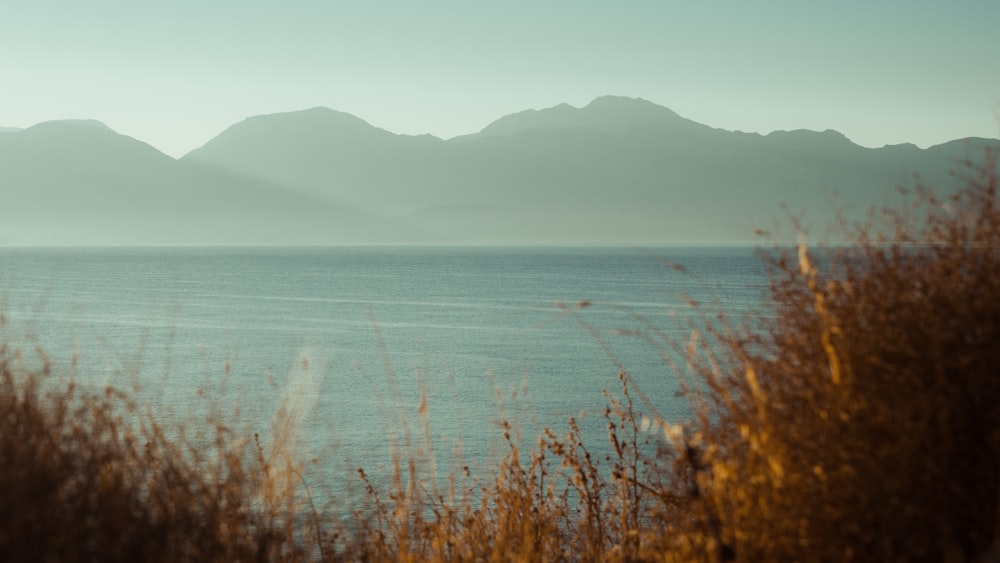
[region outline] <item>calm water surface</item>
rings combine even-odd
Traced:
[[[424,443],[418,408],[426,391],[433,446],[440,460],[461,449],[463,463],[486,463],[499,435],[497,421],[510,418],[532,443],[543,425],[564,430],[567,416],[582,416],[587,439],[598,450],[606,444],[602,390],[616,391],[620,361],[668,420],[687,417],[687,403],[675,397],[677,376],[643,337],[656,329],[677,342],[688,339],[692,320],[721,310],[734,317],[760,308],[767,280],[751,248],[698,247],[645,249],[597,248],[469,248],[341,247],[300,248],[0,249],[0,288],[10,341],[24,348],[37,341],[64,374],[76,357],[74,377],[84,385],[136,385],[160,418],[189,420],[215,408],[248,432],[270,436],[275,412],[284,405],[299,428],[299,449],[328,470],[365,466],[377,472],[389,462],[388,444],[404,441],[407,426],[415,432],[414,441]],[[702,303],[700,312],[687,305],[687,297]],[[686,270],[678,271],[664,262],[677,262]]]

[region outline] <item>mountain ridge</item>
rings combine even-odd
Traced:
[[[311,241],[338,240],[351,243],[386,242],[413,235],[409,230],[402,232],[361,210],[350,209],[285,187],[199,163],[178,161],[145,143],[89,122],[47,122],[0,138],[0,186],[4,187],[4,205],[0,210],[0,245],[28,246],[47,245],[74,246],[193,244],[300,244]]]
[[[755,228],[769,228],[779,205],[810,210],[808,223],[820,234],[836,220],[830,193],[837,192],[850,217],[891,197],[892,186],[909,182],[913,174],[950,190],[954,165],[988,147],[1000,151],[1000,140],[960,139],[925,149],[907,143],[872,149],[855,144],[839,131],[777,131],[764,135],[713,129],[641,98],[602,96],[579,108],[565,104],[501,116],[475,134],[448,139],[395,134],[350,114],[322,107],[247,117],[177,160],[92,120],[56,120],[0,136],[0,185],[5,186],[6,206],[0,213],[0,244],[60,243],[103,244],[121,240],[137,244],[292,244],[441,243],[457,244],[598,243],[605,244],[752,241]]]
[[[510,136],[536,129],[591,129],[611,133],[620,133],[630,129],[672,126],[676,128],[708,127],[680,116],[672,110],[640,98],[607,95],[596,98],[584,106],[578,108],[567,103],[540,109],[529,109],[505,115],[493,121],[477,132],[448,139],[449,141],[479,139],[496,136]]]

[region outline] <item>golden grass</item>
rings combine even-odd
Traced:
[[[605,413],[611,454],[597,458],[571,418],[565,431],[547,430],[538,442],[523,449],[505,423],[506,453],[493,474],[476,477],[465,469],[437,487],[432,454],[397,449],[390,484],[377,486],[359,469],[368,507],[344,518],[314,510],[283,437],[267,452],[258,441],[211,419],[211,447],[187,441],[182,430],[165,431],[125,394],[113,389],[87,395],[71,382],[59,385],[40,349],[29,362],[7,344],[0,348],[0,560],[118,560],[597,561],[995,561],[1000,559],[1000,214],[995,154],[988,154],[982,166],[968,168],[967,187],[953,197],[939,198],[921,187],[908,197],[913,207],[881,210],[868,224],[851,226],[854,246],[776,251],[768,256],[774,316],[742,329],[727,321],[708,323],[686,346],[687,389],[696,413],[686,424],[671,425],[656,416],[625,371]]]
[[[60,383],[52,375],[44,354],[37,352],[41,367],[26,371],[23,355],[4,346],[0,354],[0,559],[12,561],[278,560],[303,554],[293,537],[287,496],[270,494],[277,484],[251,445],[235,437],[222,424],[212,424],[215,438],[209,450],[188,444],[183,435],[170,438],[156,422],[141,413],[128,396],[110,387],[97,394],[85,394],[74,382]]]
[[[771,256],[772,296],[778,315],[752,333],[716,329],[707,337],[715,343],[692,358],[707,389],[696,418],[677,441],[688,452],[674,478],[683,477],[689,489],[682,518],[672,520],[657,549],[701,560],[777,561],[836,560],[881,561],[997,560],[1000,539],[1000,229],[995,155],[987,155],[985,167],[968,169],[967,188],[943,200],[918,187],[910,208],[882,210],[869,224],[856,227],[853,247],[812,252],[804,247]]]

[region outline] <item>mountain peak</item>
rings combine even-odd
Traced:
[[[599,111],[603,111],[627,109],[636,110],[644,109],[648,111],[659,112],[668,112],[676,116],[676,113],[669,109],[642,98],[612,95],[605,95],[594,99],[582,109],[584,110]]]
[[[842,133],[833,129],[827,129],[821,132],[803,129],[795,130],[776,130],[762,137],[769,142],[796,148],[813,147],[821,147],[828,150],[849,147],[856,147],[857,145]]]
[[[336,146],[351,145],[360,138],[387,137],[396,135],[373,126],[366,121],[351,114],[320,106],[302,110],[253,116],[231,126],[201,147],[190,152],[186,157],[204,157],[228,146],[237,146],[244,150],[252,146],[261,151],[280,150],[282,146],[300,142],[317,150]]]
[[[63,119],[61,120],[53,120],[40,123],[28,129],[40,127],[48,128],[53,127],[59,127],[88,128],[114,132],[113,130],[101,121],[90,119]]]
[[[41,122],[20,131],[17,136],[26,140],[31,138],[32,142],[63,144],[67,143],[90,147],[129,144],[140,145],[159,153],[156,149],[141,141],[119,133],[100,121],[89,119],[63,119]]]
[[[513,136],[530,130],[545,129],[588,129],[608,133],[618,133],[638,129],[690,127],[696,123],[681,117],[670,109],[640,98],[607,95],[596,98],[584,107],[579,108],[563,103],[549,108],[538,110],[531,109],[507,115],[493,122],[473,137]]]
[[[352,114],[331,109],[322,105],[302,110],[259,115],[247,118],[243,122],[258,121],[274,122],[283,121],[299,123],[319,123],[326,126],[333,122],[342,125],[348,124],[359,127],[375,128],[366,121]]]

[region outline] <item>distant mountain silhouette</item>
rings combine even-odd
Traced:
[[[886,201],[895,185],[911,183],[913,173],[946,187],[954,183],[949,174],[964,157],[977,154],[979,146],[998,142],[972,139],[922,150],[910,144],[876,149],[860,148],[838,132],[789,131],[762,135],[711,129],[646,100],[605,96],[580,109],[564,104],[546,109],[525,111],[502,117],[478,133],[446,140],[395,135],[331,110],[315,110],[250,118],[182,158],[209,164],[404,221],[421,231],[434,233],[446,240],[485,242],[656,242],[750,241],[755,228],[771,228],[783,202],[793,210],[808,209],[807,223],[820,231],[833,220],[833,205],[846,206],[849,218]]]
[[[671,110],[644,100],[614,96],[605,96],[596,99],[583,108],[576,108],[565,103],[551,108],[540,110],[527,110],[501,117],[478,133],[458,138],[466,140],[499,136],[508,137],[529,131],[541,129],[583,129],[611,133],[619,133],[650,128],[669,129],[681,133],[708,127],[681,117]]]
[[[688,120],[668,109],[641,99],[605,96],[581,108],[563,105],[504,116],[475,134],[444,140],[429,135],[406,136],[379,129],[352,115],[324,108],[252,117],[234,125],[178,161],[93,121],[52,121],[0,135],[0,182],[5,197],[0,212],[0,244],[265,244],[398,243],[652,243],[751,242],[755,228],[771,229],[781,205],[808,210],[805,221],[818,236],[833,220],[835,204],[844,208],[849,219],[891,198],[895,184],[912,184],[913,174],[946,190],[957,185],[952,173],[965,158],[980,158],[984,146],[1000,149],[1000,140],[963,139],[923,150],[908,144],[871,149],[858,146],[836,131],[782,131],[765,135],[719,130]]]
[[[206,163],[222,169],[297,189],[305,193],[360,208],[367,208],[380,212],[394,207],[397,198],[410,194],[418,202],[420,189],[411,190],[416,168],[423,167],[436,160],[435,149],[444,142],[434,137],[397,135],[374,127],[352,115],[323,108],[253,117],[232,126],[200,148],[185,156],[182,161]]]
[[[0,133],[13,132],[20,131],[21,129],[20,128],[12,127],[0,127]]]
[[[97,121],[59,121],[43,123],[21,131],[0,135],[0,185],[4,186],[4,201],[0,211],[0,244],[125,245],[168,244],[285,244],[326,241],[369,242],[411,234],[380,228],[380,220],[282,187],[196,163],[176,161],[143,142],[118,134]]]

